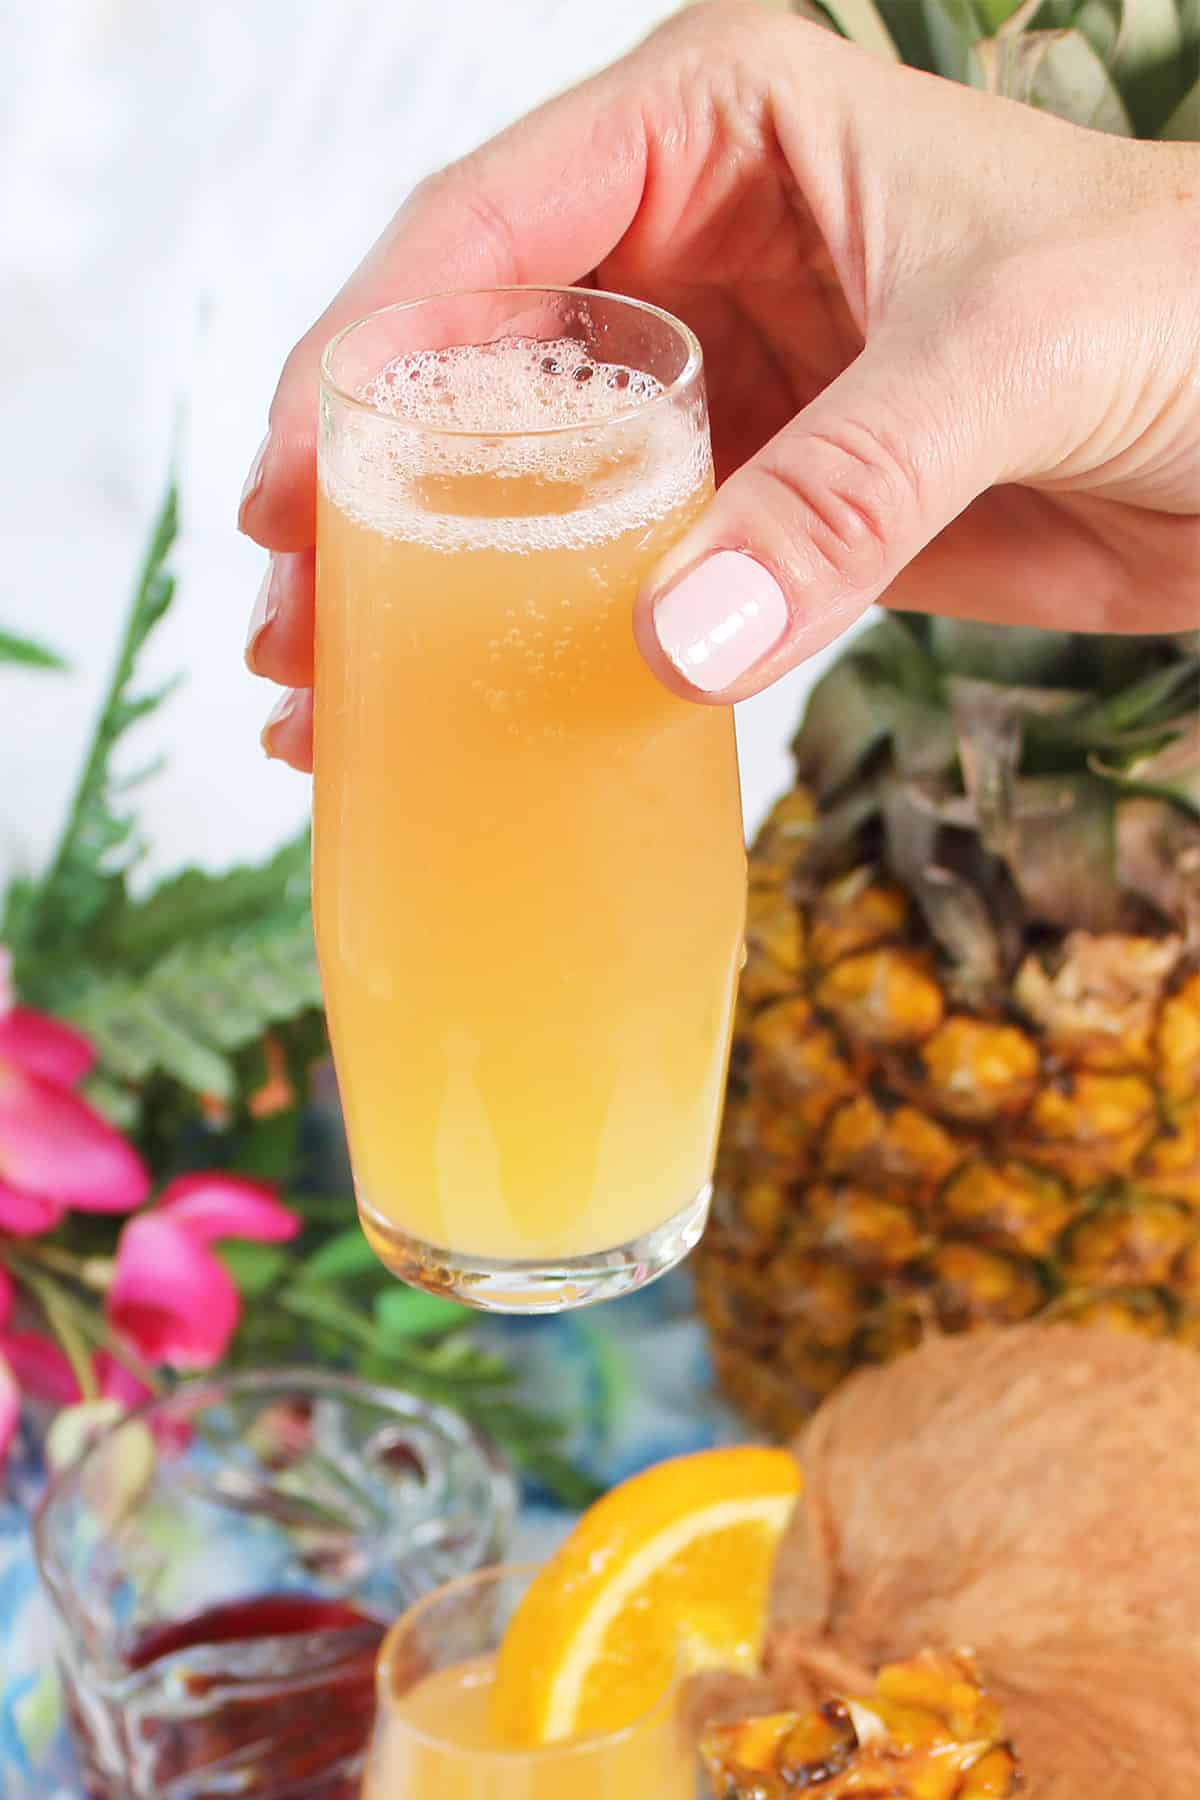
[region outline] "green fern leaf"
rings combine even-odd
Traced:
[[[68,665],[58,653],[36,641],[14,635],[0,628],[0,664],[8,663],[34,669],[64,671]]]
[[[86,960],[44,954],[26,962],[21,989],[27,999],[71,1021],[91,1038],[98,1056],[98,1103],[104,1106],[112,1088],[126,1095],[162,1075],[193,1092],[232,1102],[237,1097],[236,1055],[271,1029],[318,1009],[320,992],[307,888],[308,834],[285,846],[262,867],[239,867],[217,876],[190,869],[164,883],[142,902],[119,900],[105,919]]]
[[[120,787],[111,771],[112,754],[124,734],[164,702],[170,686],[139,695],[131,691],[140,651],[171,604],[175,585],[167,566],[178,525],[176,486],[172,480],[156,520],[135,591],[112,676],[64,829],[47,871],[17,915],[23,937],[11,947],[18,953],[52,950],[61,957],[83,942],[107,912],[122,901],[125,874],[139,853],[134,819],[119,803]]]
[[[149,969],[173,946],[205,938],[212,932],[235,933],[258,928],[266,916],[275,923],[305,921],[309,914],[310,835],[306,830],[285,844],[263,864],[238,866],[216,875],[192,867],[165,880],[144,900],[128,903],[106,922],[104,931],[94,943],[99,953],[131,971]]]

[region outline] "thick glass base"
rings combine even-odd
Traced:
[[[384,1218],[362,1194],[358,1196],[359,1216],[368,1241],[389,1270],[406,1283],[489,1312],[512,1314],[552,1313],[583,1307],[631,1293],[657,1279],[679,1263],[697,1243],[705,1227],[712,1190],[707,1185],[690,1203],[662,1225],[627,1244],[607,1250],[561,1259],[506,1262],[458,1253],[428,1245],[408,1235]]]

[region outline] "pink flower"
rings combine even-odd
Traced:
[[[47,1401],[56,1407],[76,1403],[81,1397],[79,1383],[66,1354],[51,1340],[34,1331],[0,1332],[0,1352],[23,1392],[35,1398]]]
[[[39,1235],[57,1225],[67,1207],[82,1211],[125,1212],[143,1203],[149,1188],[148,1172],[134,1148],[72,1090],[92,1065],[93,1053],[86,1039],[61,1022],[30,1009],[10,1004],[6,960],[0,968],[0,1232],[16,1236]]]
[[[130,1220],[122,1231],[106,1307],[111,1324],[148,1364],[203,1370],[222,1360],[240,1317],[240,1297],[231,1276],[209,1248],[214,1241],[238,1237],[263,1242],[284,1242],[300,1230],[300,1220],[278,1202],[270,1186],[223,1174],[186,1175],[170,1182],[155,1205]]]
[[[101,1396],[119,1402],[124,1409],[131,1410],[152,1397],[154,1390],[109,1351],[98,1351],[93,1358],[93,1365]]]
[[[12,1187],[0,1178],[0,1232],[16,1237],[39,1236],[52,1229],[62,1218],[64,1209],[57,1201]]]
[[[74,1087],[94,1067],[95,1055],[90,1043],[83,1035],[51,1016],[14,1004],[0,1014],[0,1059],[13,1061],[56,1085]]]

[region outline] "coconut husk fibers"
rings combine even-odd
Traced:
[[[970,1650],[1002,1706],[1034,1800],[1200,1800],[1200,1355],[1179,1345],[1067,1326],[1034,1326],[933,1341],[888,1367],[859,1374],[825,1404],[797,1444],[806,1489],[777,1561],[762,1684],[741,1694],[710,1688],[703,1710],[724,1717],[764,1710],[765,1700],[805,1709],[834,1692],[869,1693],[877,1668],[929,1648]]]

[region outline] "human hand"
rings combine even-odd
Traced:
[[[323,344],[345,323],[387,302],[466,286],[582,282],[653,300],[689,322],[704,346],[720,493],[640,596],[634,626],[645,658],[666,684],[693,699],[727,703],[759,691],[833,639],[877,599],[986,621],[1114,632],[1182,631],[1200,621],[1200,148],[1118,140],[872,57],[819,27],[749,5],[712,5],[678,15],[625,60],[540,110],[416,190],[335,300],[288,357],[271,409],[269,435],[246,485],[239,522],[273,556],[247,644],[250,667],[290,688],[263,734],[269,754],[310,766],[317,368]]]

